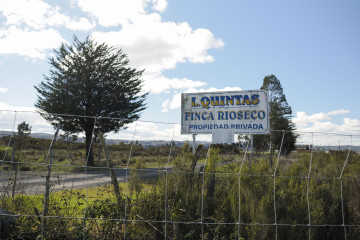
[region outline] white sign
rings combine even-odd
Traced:
[[[270,132],[268,97],[268,92],[263,90],[250,90],[248,91],[214,92],[182,93],[181,98],[182,109],[181,124],[181,134],[210,134],[222,131],[245,134],[266,134]]]

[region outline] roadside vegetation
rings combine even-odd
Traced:
[[[135,142],[132,147],[130,143],[121,142],[118,144],[109,145],[108,147],[110,155],[113,160],[114,167],[118,167],[122,168],[127,166],[130,152],[131,151],[130,165],[134,164],[137,160],[141,159],[142,163],[147,167],[157,167],[166,165],[170,149],[170,145],[168,144],[161,146],[145,148],[140,144]],[[19,136],[17,135],[12,138],[17,138],[19,143],[16,150],[14,161],[20,163],[21,170],[28,171],[34,170],[42,168],[49,151],[51,139],[46,139],[34,138],[27,136]],[[54,165],[69,165],[82,167],[86,165],[87,157],[85,147],[85,143],[79,142],[74,142],[58,139],[54,145],[53,154],[54,152]],[[106,167],[107,165],[105,156],[101,144],[93,142],[92,147],[94,152],[95,164],[92,168],[97,167]],[[6,151],[10,136],[0,138],[0,158],[3,159],[6,152],[7,152],[7,161],[10,161],[12,153],[13,145]],[[172,150],[172,155],[175,156],[181,152],[181,148],[175,146],[171,146]],[[203,152],[202,156],[203,158],[207,155]]]
[[[342,151],[313,151],[312,168],[308,179],[311,153],[294,153],[281,157],[276,170],[276,157],[271,165],[269,159],[270,152],[255,152],[251,159],[248,153],[244,159],[244,151],[229,145],[213,147],[209,151],[205,147],[196,159],[187,143],[182,148],[173,147],[169,158],[170,145],[145,149],[139,144],[134,146],[129,166],[131,170],[127,183],[123,182],[119,183],[121,198],[117,201],[112,185],[86,189],[51,192],[50,196],[48,216],[44,222],[43,235],[44,239],[124,239],[165,239],[165,234],[167,239],[274,239],[277,233],[278,239],[308,239],[309,231],[312,239],[344,239],[343,215],[346,228],[347,239],[360,239],[360,156],[354,152]],[[42,235],[42,215],[44,194],[28,195],[19,191],[12,197],[10,191],[2,195],[2,208],[19,216],[11,229],[2,229],[2,239],[40,239]],[[44,163],[50,140],[36,139],[26,136],[15,156],[20,162],[19,171],[38,171],[38,165],[31,163]],[[86,166],[84,144],[57,140],[54,149],[54,164],[63,165],[66,172],[66,165]],[[122,143],[108,146],[114,167],[126,167],[131,145]],[[172,168],[171,172],[159,171],[159,177],[151,179],[142,178],[143,170],[149,167],[166,167],[168,160]],[[0,141],[0,156],[3,160],[8,138],[4,137]],[[94,167],[106,167],[106,162],[102,152]],[[3,165],[3,171],[12,171],[13,167],[10,163]],[[200,161],[205,164],[205,169],[193,164]],[[348,160],[341,179],[339,178],[346,159]],[[6,159],[11,159],[11,149],[9,149]],[[94,142],[94,159],[98,153]],[[310,209],[311,228],[308,226]],[[276,228],[275,221],[274,205],[276,209]]]

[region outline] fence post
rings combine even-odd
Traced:
[[[45,186],[44,203],[42,218],[41,227],[41,234],[43,238],[44,233],[44,229],[46,224],[45,216],[47,216],[48,212],[49,197],[50,187],[50,183],[51,171],[53,160],[53,152],[52,150],[57,138],[58,133],[60,128],[60,122],[57,126],[55,134],[50,146],[49,151],[50,155],[50,159],[49,163],[47,167],[47,173]]]
[[[348,153],[344,164],[340,175],[339,177],[341,185],[341,192],[340,194],[341,198],[342,216],[342,220],[344,228],[344,239],[347,240],[347,233],[345,223],[345,214],[344,207],[343,190],[343,174],[346,166],[348,162],[349,157],[351,152],[352,142],[352,136],[350,136],[350,143]]]
[[[17,143],[16,139],[14,139],[13,148],[12,147],[11,161],[10,159],[11,165],[13,165],[14,167],[15,163],[15,157],[17,145]]]
[[[273,176],[273,181],[274,185],[273,190],[273,194],[274,212],[274,222],[276,230],[276,232],[275,239],[277,240],[278,238],[278,227],[277,218],[276,201],[276,176],[279,163],[280,159],[280,157],[284,140],[285,132],[283,129],[283,133],[280,148],[278,153],[278,157],[277,159],[275,168]]]
[[[250,148],[251,152],[251,162],[253,159],[253,134],[250,134],[251,146]]]
[[[237,230],[238,234],[238,238],[239,240],[241,239],[240,234],[241,216],[241,173],[246,157],[249,146],[249,140],[248,140],[246,148],[244,152],[243,160],[242,160],[239,171],[238,176],[239,174],[238,185],[238,219],[238,228]]]
[[[201,174],[202,174],[202,183],[201,200],[201,233],[202,231],[201,238],[203,240],[204,238],[204,228],[203,224],[204,220],[204,195],[205,177],[205,172],[207,161],[208,160],[211,146],[211,143],[208,147],[207,155],[201,172],[198,173]],[[201,168],[200,169],[201,171]]]
[[[165,170],[165,201],[164,206],[165,204],[164,211],[164,224],[165,222],[164,229],[164,238],[165,240],[168,238],[167,233],[167,214],[168,190],[168,170],[170,162],[170,160],[172,152],[172,148],[174,136],[175,129],[176,125],[174,124],[173,132],[172,134],[172,138],[170,142],[170,146],[168,158],[167,164]]]
[[[309,196],[310,180],[311,180],[310,177],[312,165],[313,159],[313,147],[314,143],[313,138],[313,132],[311,132],[312,145],[310,158],[309,169],[307,177],[306,176],[307,182],[307,190],[306,194],[307,198],[308,212],[308,227],[309,225],[308,238],[310,240],[311,238],[311,214],[310,203]]]
[[[16,167],[15,165],[13,166],[14,172],[13,188],[12,189],[12,197],[14,200],[15,195],[17,180],[18,171],[20,159],[20,157],[18,154],[18,159]],[[14,163],[13,161],[12,163]]]
[[[107,165],[109,169],[111,179],[117,200],[120,209],[121,205],[121,198],[119,186],[116,175],[115,174],[111,160],[109,152],[104,139],[103,134],[104,133],[100,132],[98,134],[101,145],[103,147],[107,161]]]
[[[5,152],[4,155],[3,159],[1,161],[1,169],[0,178],[1,182],[3,182],[2,186],[3,192],[1,195],[1,199],[0,210],[3,210],[4,200],[6,193],[5,188],[5,184],[3,180],[4,167],[4,163],[10,146],[10,144],[14,134],[14,129],[16,121],[17,115],[17,111],[15,111],[15,115],[12,128],[12,135],[10,135],[9,141]],[[1,232],[2,230],[1,225],[2,227],[2,222],[1,211],[0,214],[0,235],[1,237]]]

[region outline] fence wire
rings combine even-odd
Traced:
[[[149,239],[172,239],[180,234],[188,234],[183,238],[210,239],[219,232],[231,239],[252,238],[258,234],[284,240],[296,232],[308,239],[316,239],[328,229],[336,229],[338,239],[360,238],[360,217],[357,213],[360,209],[357,192],[360,179],[359,155],[354,149],[360,136],[331,133],[298,132],[303,142],[303,149],[286,157],[281,155],[284,144],[286,131],[280,130],[281,140],[275,151],[277,156],[272,167],[268,151],[249,150],[250,140],[230,150],[235,153],[221,152],[222,160],[213,159],[216,153],[211,152],[211,143],[204,147],[198,159],[190,151],[184,152],[183,139],[174,134],[180,124],[163,122],[137,121],[129,131],[111,134],[119,139],[113,143],[109,136],[107,142],[110,157],[116,162],[115,166],[106,166],[103,149],[96,141],[97,121],[105,117],[92,117],[94,121],[91,141],[85,155],[82,149],[83,141],[68,141],[66,133],[56,142],[51,154],[51,142],[40,138],[25,138],[21,140],[15,133],[15,126],[23,120],[50,133],[52,128],[42,122],[31,123],[30,112],[14,112],[13,119],[8,118],[2,125],[10,130],[1,137],[1,195],[0,232],[2,238],[11,237],[38,236],[42,238],[55,239],[65,233],[61,226],[71,227],[75,235],[81,233],[83,239],[99,238],[110,239],[137,239],[136,231]],[[114,171],[121,190],[120,209],[114,203],[116,193],[111,187],[112,182],[109,170]],[[167,140],[153,143],[145,148],[141,143],[152,131]],[[8,233],[7,225],[11,218],[21,222],[23,226],[17,226],[17,233]],[[91,151],[97,159],[95,166],[88,166]],[[189,161],[197,162],[193,169],[188,169]],[[82,116],[57,114],[58,116],[90,118]],[[13,154],[16,141],[18,158]],[[35,149],[24,146],[31,141]],[[55,234],[54,227],[57,223],[59,232]],[[48,161],[52,153],[55,161]],[[50,189],[49,197],[45,192]]]

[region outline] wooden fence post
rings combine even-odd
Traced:
[[[104,139],[103,134],[104,133],[100,132],[98,134],[101,145],[103,147],[107,161],[107,166],[108,166],[111,178],[111,182],[112,182],[115,193],[119,207],[121,207],[121,198],[119,186],[116,175],[115,174],[110,156],[109,152]]]
[[[52,150],[57,138],[58,133],[60,128],[60,122],[57,126],[56,131],[54,135],[54,137],[50,145],[49,151],[50,155],[50,160],[48,165],[47,166],[47,173],[45,186],[44,203],[42,218],[41,227],[41,232],[43,238],[43,236],[46,223],[45,216],[47,216],[48,212],[49,199],[50,189],[50,184],[51,170],[53,162],[53,152]]]

